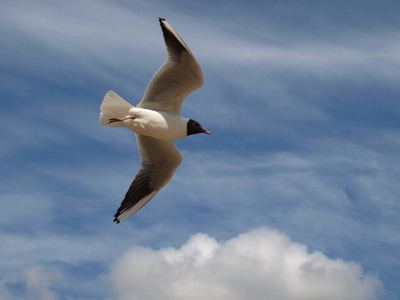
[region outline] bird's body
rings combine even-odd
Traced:
[[[132,108],[130,112],[136,116],[136,118],[126,126],[139,134],[143,134],[155,138],[163,140],[178,140],[183,138],[187,136],[187,124],[189,119],[177,114],[171,114],[166,112],[160,111],[155,111],[147,109],[137,108]]]
[[[182,117],[180,111],[183,100],[189,94],[200,87],[203,82],[201,68],[186,45],[169,23],[160,18],[160,23],[167,48],[168,57],[149,83],[142,101],[135,107],[128,103],[114,92],[110,90],[106,95],[101,106],[100,123],[105,126],[120,127],[127,127],[135,132],[141,159],[141,166],[113,220],[118,223],[132,215],[150,200],[161,188],[167,184],[182,161],[182,156],[172,141],[180,139],[192,134],[201,133],[211,134],[197,122],[191,119]]]

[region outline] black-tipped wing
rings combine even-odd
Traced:
[[[170,24],[164,19],[159,19],[167,49],[168,56],[166,60],[150,81],[146,89],[145,94],[142,100],[137,106],[139,107],[179,114],[183,100],[189,94],[203,85],[203,78],[200,66],[187,46],[182,39]]]
[[[136,137],[141,158],[141,166],[126,195],[115,215],[114,221],[118,223],[132,215],[147,203],[164,186],[169,182],[182,160],[182,156],[172,141],[159,140],[145,135],[136,134]]]

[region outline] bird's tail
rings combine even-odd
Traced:
[[[111,122],[110,124],[110,119],[117,118],[123,118],[127,116],[129,111],[133,106],[126,101],[114,92],[112,91],[108,91],[103,100],[102,104],[100,108],[100,124],[104,126],[120,127],[124,126],[124,122]]]

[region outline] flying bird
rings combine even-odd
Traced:
[[[167,58],[148,84],[143,97],[139,104],[135,107],[130,104],[114,92],[110,91],[106,94],[100,108],[100,124],[105,126],[120,127],[126,127],[134,131],[141,159],[141,166],[115,215],[114,222],[119,223],[129,217],[140,209],[150,200],[169,182],[182,160],[182,156],[172,141],[194,134],[201,133],[211,134],[205,129],[197,121],[182,117],[180,113],[183,100],[189,94],[202,86],[203,80],[201,68],[186,44],[170,24],[164,18],[159,18],[159,20],[167,50]]]

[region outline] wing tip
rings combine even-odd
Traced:
[[[159,17],[159,21],[160,25],[163,25],[163,22],[166,21],[165,18],[163,18]]]
[[[119,217],[119,213],[117,213],[114,215],[114,220],[112,221],[117,223],[115,224],[119,224],[120,222]]]

